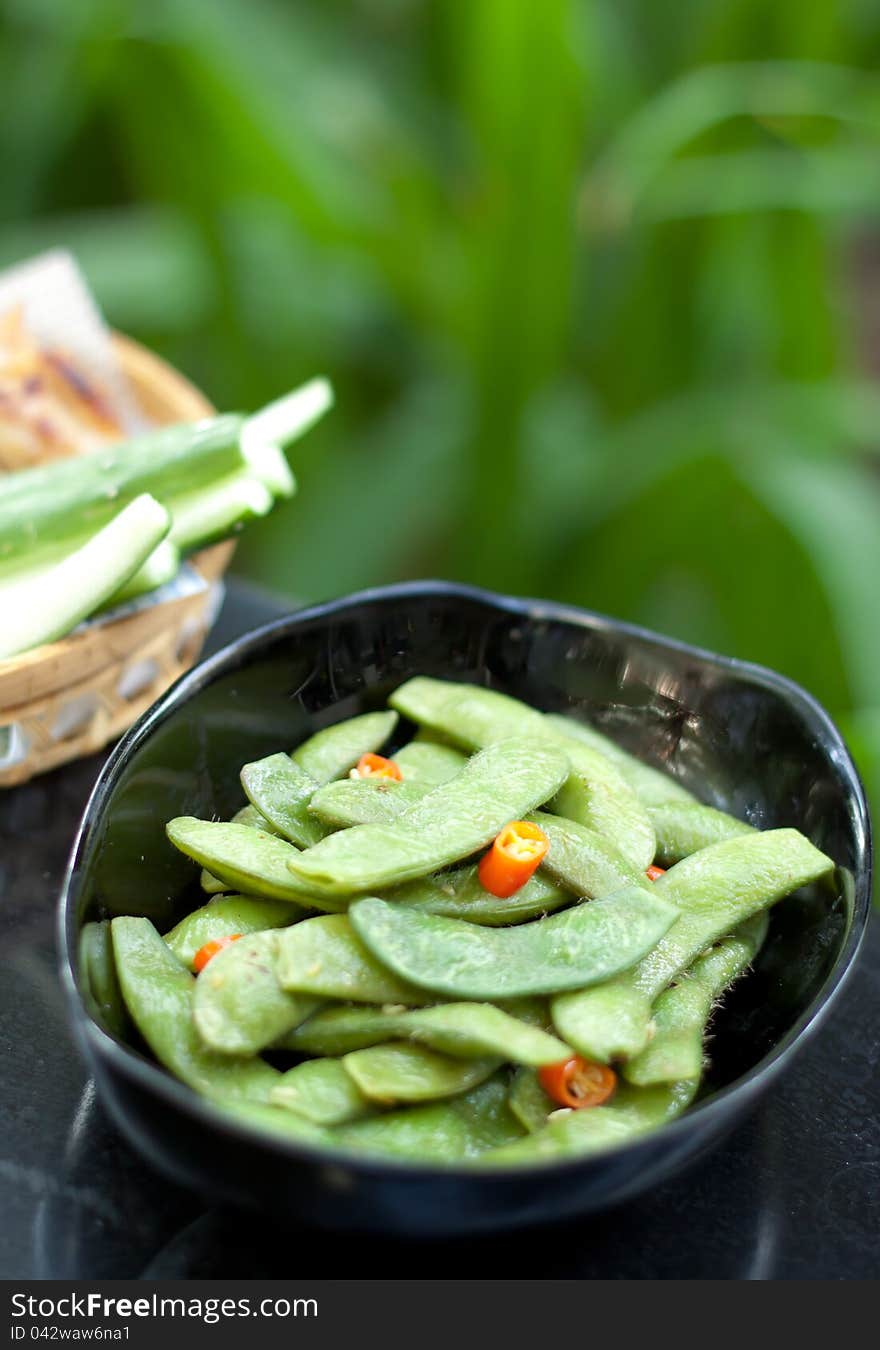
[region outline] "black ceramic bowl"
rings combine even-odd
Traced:
[[[179,681],[122,740],[106,763],[85,813],[61,900],[61,966],[76,1029],[103,1102],[124,1133],[156,1167],[213,1197],[332,1227],[423,1233],[473,1232],[559,1218],[608,1206],[655,1183],[719,1138],[766,1090],[821,1021],[854,959],[870,908],[870,837],[863,788],[840,736],[822,709],[798,686],[766,670],[703,652],[591,613],[436,583],[416,583],[372,591],[294,614],[233,644]],[[774,908],[768,940],[753,971],[728,997],[713,1027],[712,1062],[702,1097],[689,1113],[649,1136],[604,1156],[500,1171],[443,1168],[345,1156],[264,1136],[223,1117],[153,1063],[138,1044],[117,1039],[93,1017],[78,958],[79,932],[87,920],[123,913],[149,916],[163,931],[201,901],[194,867],[165,840],[164,823],[175,815],[227,818],[240,804],[240,764],[296,743],[321,726],[382,704],[392,689],[415,673],[490,684],[547,710],[569,710],[588,718],[650,762],[664,766],[705,799],[763,826],[797,826],[837,861],[835,881],[799,892]]]

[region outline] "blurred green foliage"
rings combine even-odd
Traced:
[[[253,406],[317,371],[332,376],[339,408],[295,455],[302,492],[240,547],[238,567],[290,596],[316,598],[399,577],[434,574],[578,602],[780,669],[804,683],[842,722],[880,802],[880,630],[875,599],[880,572],[880,391],[870,378],[880,359],[880,172],[880,8],[867,0],[355,0],[3,0],[0,264],[60,242],[76,250],[111,321],[167,354],[224,406]]]

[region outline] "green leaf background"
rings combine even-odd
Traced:
[[[880,565],[880,250],[880,8],[859,0],[682,0],[673,10],[652,0],[86,0],[0,0],[0,71],[8,114],[0,123],[0,265],[60,243],[76,251],[111,322],[165,353],[224,407],[252,407],[318,371],[333,376],[338,408],[295,454],[301,493],[241,543],[237,569],[302,601],[427,573],[573,601],[777,668],[805,684],[843,724],[875,802],[880,801],[880,641],[876,597]]]

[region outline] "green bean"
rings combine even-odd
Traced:
[[[281,988],[275,971],[280,937],[276,929],[251,934],[231,944],[212,958],[197,979],[193,1004],[193,1016],[198,1033],[209,1048],[219,1053],[230,1055],[254,1054],[271,1044],[315,1012],[321,1001],[311,997],[291,994]]]
[[[638,1054],[648,1043],[653,993],[643,993],[637,986],[637,966],[607,983],[561,995],[551,1001],[554,1028],[584,1056],[606,1063]]]
[[[115,962],[109,920],[86,923],[80,933],[79,954],[84,996],[96,1020],[107,1030],[119,1038],[123,1037],[129,1022],[119,983]]]
[[[346,1054],[341,1062],[358,1089],[369,1100],[384,1105],[432,1101],[461,1094],[483,1082],[493,1074],[501,1062],[498,1058],[462,1059],[440,1054],[423,1046],[401,1042],[393,1042],[362,1049]]]
[[[347,773],[365,753],[377,751],[391,735],[397,723],[397,715],[390,710],[360,715],[332,725],[316,733],[291,753],[291,759],[318,784],[324,784]]]
[[[323,1058],[305,1061],[284,1073],[271,1095],[271,1103],[297,1113],[316,1124],[329,1127],[360,1119],[373,1113],[376,1107],[359,1091],[353,1079],[337,1058]]]
[[[643,889],[631,888],[528,924],[510,928],[482,928],[466,922],[412,911],[377,898],[361,899],[349,911],[350,924],[377,960],[408,982],[454,998],[498,999],[584,987],[629,967],[653,947],[677,918],[676,908]],[[311,920],[290,932],[301,932]]]
[[[262,830],[236,823],[203,821],[192,817],[179,817],[167,823],[166,834],[175,847],[225,881],[231,889],[264,898],[294,901],[303,906],[324,910],[334,910],[340,907],[325,896],[319,896],[305,883],[294,877],[289,867],[290,860],[304,856],[290,843]]]
[[[417,803],[432,790],[428,785],[376,778],[338,780],[317,789],[310,802],[309,811],[323,823],[335,828],[342,828],[365,824],[389,822]]]
[[[277,968],[280,983],[287,991],[356,1002],[421,1006],[437,1001],[427,993],[403,982],[374,958],[354,932],[346,915],[328,915],[306,920],[285,931],[281,937]]]
[[[573,774],[582,780],[577,796],[578,819],[609,839],[641,871],[654,860],[655,834],[642,804],[609,759],[581,740],[561,732],[540,713],[517,700],[485,688],[416,676],[398,688],[390,698],[392,705],[409,718],[442,733],[469,750],[483,748],[507,737],[527,735],[544,744],[554,743],[567,755]]]
[[[337,1129],[333,1134],[334,1143],[356,1151],[430,1162],[453,1162],[476,1156],[488,1149],[493,1149],[519,1138],[523,1131],[508,1109],[504,1080],[498,1075],[470,1092],[447,1101],[382,1114]]]
[[[407,681],[390,695],[389,704],[411,720],[470,752],[480,749],[493,742],[515,736],[527,735],[537,739],[547,739],[543,715],[520,701],[484,687],[418,676]]]
[[[261,830],[267,833],[276,835],[280,833],[276,828],[252,803],[249,802],[239,810],[231,819],[231,823],[240,824]]]
[[[231,1101],[267,1102],[280,1074],[260,1059],[232,1059],[204,1048],[193,1021],[193,1004],[196,982],[146,918],[119,917],[112,920],[111,927],[116,964],[123,997],[133,1021],[158,1060],[176,1076],[205,1096]]]
[[[303,770],[286,753],[278,753],[244,765],[240,775],[242,785],[250,801],[272,825],[277,833],[300,848],[306,848],[317,842],[326,832],[319,821],[309,812],[309,803],[318,786],[314,779]]]
[[[246,934],[273,928],[285,927],[303,918],[308,911],[293,902],[270,900],[240,894],[224,894],[215,898],[183,918],[164,938],[169,947],[186,966],[191,967],[195,955],[206,943],[233,933]]]
[[[418,877],[472,854],[495,837],[505,824],[526,814],[554,794],[568,773],[568,762],[560,751],[524,737],[497,742],[474,756],[454,779],[434,789],[392,823],[356,826],[330,835],[312,848],[290,860],[289,867],[303,887],[314,886],[333,896],[385,887]]]
[[[614,741],[593,727],[568,716],[556,714],[546,714],[547,722],[558,732],[581,741],[605,756],[615,767],[640,799],[646,806],[673,801],[696,803],[694,796],[671,775],[647,764],[625,750]]]
[[[248,803],[233,815],[230,823],[239,824],[253,828],[259,829],[271,834],[277,834],[275,828],[252,804]],[[207,893],[213,895],[224,893],[232,889],[228,884],[210,873],[207,868],[203,868],[200,879],[201,888]]]
[[[417,726],[412,742],[454,749],[461,753],[449,738],[441,733],[423,725]]]
[[[404,783],[415,784],[429,788],[441,785],[454,777],[464,766],[467,757],[453,747],[435,742],[414,739],[395,753],[394,758],[403,775]]]
[[[508,897],[497,897],[481,885],[476,864],[418,879],[388,891],[386,898],[412,911],[436,914],[490,927],[511,925],[543,916],[572,903],[573,894],[555,885],[539,870],[525,885]]]
[[[676,906],[682,915],[672,935],[648,955],[638,973],[639,987],[657,993],[702,950],[750,916],[767,908],[788,894],[820,878],[834,867],[833,861],[813,846],[797,829],[776,829],[722,841],[686,858],[653,883],[652,892]]]
[[[533,1069],[523,1067],[516,1072],[511,1083],[508,1096],[509,1105],[512,1112],[528,1133],[534,1133],[545,1126],[550,1115],[557,1109],[556,1105],[543,1089],[537,1075]]]
[[[180,817],[167,825],[169,841],[203,868],[202,884],[218,897],[178,923],[162,941],[147,919],[123,919],[83,929],[80,963],[90,1005],[107,1025],[113,981],[118,979],[119,1035],[129,1015],[160,1062],[239,1124],[293,1143],[434,1164],[485,1159],[487,1168],[600,1153],[656,1128],[688,1107],[700,1083],[705,1031],[718,997],[747,966],[762,942],[771,903],[832,870],[832,863],[794,829],[763,832],[700,802],[674,779],[633,757],[592,727],[539,711],[492,689],[419,677],[404,683],[391,698],[395,711],[370,713],[325,728],[289,754],[277,753],[244,765],[240,778],[250,801],[229,823]],[[506,825],[521,818],[542,827],[550,846],[534,874],[510,896],[497,897],[482,886],[477,858]],[[560,1110],[541,1085],[542,1071],[575,1055],[620,1062],[612,1099],[589,1110]],[[398,709],[416,724],[415,738],[395,753],[401,781],[361,778],[349,769],[394,734]],[[235,934],[194,980],[189,968],[202,945]],[[652,884],[644,873],[656,857],[670,869]],[[296,1066],[281,1074],[273,1065],[281,1052]]]
[[[696,1081],[688,1081],[643,1089],[623,1084],[609,1103],[595,1108],[554,1112],[544,1127],[515,1142],[490,1150],[480,1156],[479,1162],[492,1165],[547,1160],[591,1154],[613,1148],[654,1129],[683,1112],[690,1103],[696,1090]]]
[[[577,896],[594,898],[627,887],[640,886],[647,890],[649,886],[644,871],[636,867],[616,849],[614,845],[590,828],[575,821],[543,812],[535,812],[531,818],[547,835],[550,846],[540,869]]]
[[[571,1049],[555,1037],[491,1005],[461,1002],[415,1010],[361,1007],[330,1008],[319,1012],[298,1027],[287,1040],[288,1047],[312,1054],[337,1056],[396,1039],[416,1041],[447,1055],[467,1057],[497,1056],[510,1062],[538,1066],[557,1062],[572,1055]]]
[[[700,1077],[703,1067],[705,1029],[718,998],[750,964],[763,942],[767,927],[767,915],[762,912],[748,920],[697,959],[670,988],[659,995],[652,1013],[653,1035],[647,1046],[622,1069],[628,1082],[641,1086]]]
[[[333,1148],[335,1141],[330,1131],[309,1120],[303,1115],[273,1103],[263,1104],[247,1101],[228,1101],[215,1099],[213,1103],[216,1108],[236,1123],[249,1126],[263,1133],[267,1133],[295,1143],[301,1142]]]
[[[648,811],[657,835],[657,858],[664,866],[669,866],[700,850],[725,839],[753,833],[753,827],[722,811],[694,802],[669,801],[648,807]]]
[[[393,731],[397,721],[397,715],[391,711],[364,715],[334,725],[316,734],[290,755],[279,753],[245,765],[241,772],[242,785],[251,802],[284,838],[301,848],[307,848],[319,841],[327,832],[322,823],[308,808],[316,791],[353,767],[364,753],[378,749]]]
[[[561,1037],[586,1056],[603,1061],[636,1056],[647,1044],[652,1003],[659,993],[710,944],[752,915],[827,872],[834,864],[796,830],[782,829],[735,837],[713,845],[679,862],[652,885],[652,893],[676,905],[681,915],[668,934],[631,969],[604,985],[560,996],[552,1001],[553,1022]]]

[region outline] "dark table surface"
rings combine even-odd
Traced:
[[[552,1229],[441,1243],[385,1241],[302,1230],[280,1233],[253,1217],[219,1212],[206,1197],[184,1192],[151,1171],[118,1135],[98,1104],[71,1039],[57,974],[54,934],[56,898],[75,827],[104,756],[96,756],[0,795],[0,952],[0,1278],[334,1278],[384,1274],[397,1277],[859,1278],[878,1275],[880,1240],[880,921],[872,921],[858,965],[826,1024],[776,1090],[724,1144],[678,1177],[622,1209]],[[210,645],[214,647],[284,611],[272,598],[233,582]]]

